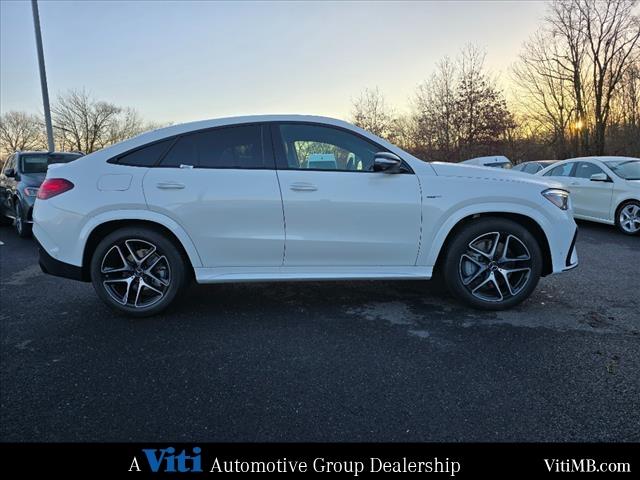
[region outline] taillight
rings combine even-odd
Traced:
[[[56,196],[74,188],[74,184],[68,180],[61,178],[50,178],[52,179],[47,179],[43,182],[38,191],[37,198],[43,200]]]

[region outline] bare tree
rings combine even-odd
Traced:
[[[456,144],[457,138],[456,127],[454,123],[456,106],[456,90],[458,81],[456,67],[449,57],[444,57],[436,66],[436,70],[429,79],[418,86],[413,101],[414,142],[417,147],[418,153],[436,160],[450,160]]]
[[[577,106],[574,96],[574,85],[571,75],[567,75],[567,66],[558,59],[564,56],[563,46],[557,38],[548,35],[543,31],[539,31],[528,41],[524,45],[523,49],[513,70],[515,83],[519,89],[517,100],[519,106],[526,115],[529,122],[537,125],[551,136],[556,158],[565,158],[570,155],[567,138],[571,130],[571,122],[575,115]]]
[[[504,140],[503,136],[508,128],[512,126],[513,121],[502,92],[498,88],[494,80],[490,78],[484,68],[485,53],[470,44],[462,52],[459,62],[459,75],[456,96],[455,123],[458,133],[459,158],[475,155],[489,154],[496,150],[496,146]]]
[[[0,117],[0,151],[4,157],[18,150],[35,150],[46,149],[46,141],[44,137],[43,126],[43,122],[39,117],[35,115],[17,111],[10,111]]]
[[[587,154],[589,150],[589,122],[588,105],[590,93],[587,89],[589,84],[586,69],[587,65],[586,48],[587,50],[585,19],[580,10],[575,8],[574,4],[565,0],[553,0],[550,5],[549,12],[546,18],[546,24],[543,28],[544,33],[539,33],[539,41],[542,48],[546,44],[553,44],[553,54],[551,58],[555,64],[551,68],[554,77],[565,87],[566,81],[570,83],[573,96],[573,130],[578,140],[574,154]]]
[[[575,7],[583,18],[586,35],[587,52],[590,61],[594,106],[594,150],[597,155],[603,155],[605,151],[605,138],[613,100],[616,90],[628,68],[640,60],[640,19],[634,13],[635,0],[572,0]]]
[[[393,112],[388,106],[383,95],[377,87],[370,89],[366,88],[357,98],[352,101],[351,119],[354,124],[381,137],[386,137],[390,132],[389,130],[392,125],[394,116]]]
[[[108,136],[123,109],[110,103],[93,99],[85,90],[72,90],[64,94],[59,95],[56,102],[52,108],[53,124],[60,143],[65,145],[69,149],[77,150],[90,153],[102,147],[109,142],[104,139]]]

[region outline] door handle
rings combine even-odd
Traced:
[[[180,183],[174,182],[160,182],[156,184],[157,188],[162,189],[168,190],[169,189],[184,189],[185,185]]]
[[[572,186],[577,186],[581,184],[578,182],[573,182],[569,184]]]
[[[290,185],[290,189],[294,191],[315,191],[317,190],[317,186],[310,183],[304,182],[295,182]]]

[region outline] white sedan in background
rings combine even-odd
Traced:
[[[640,158],[607,156],[568,159],[554,164],[540,171],[537,175],[545,176],[563,183],[571,193],[575,218],[614,225],[622,232],[629,235],[637,235],[640,231]]]

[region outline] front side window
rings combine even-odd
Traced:
[[[602,169],[596,165],[591,163],[583,162],[578,163],[575,171],[572,176],[579,178],[590,179],[593,174],[604,173]]]
[[[375,154],[382,150],[379,146],[360,137],[340,129],[324,126],[304,124],[280,124],[279,129],[288,169],[372,172]]]
[[[527,164],[524,168],[524,172],[532,174],[536,173],[539,169],[538,165],[534,163],[529,163],[531,164]]]
[[[574,164],[573,162],[569,162],[558,166],[545,173],[544,176],[569,176],[573,168]]]
[[[628,180],[640,180],[640,160],[617,160],[613,161],[606,161],[605,163],[615,174],[621,178]]]
[[[265,167],[263,147],[262,129],[261,125],[244,125],[203,131],[181,136],[164,158],[160,165],[164,167],[178,167],[182,165],[191,165],[195,167],[210,168],[252,169]]]

